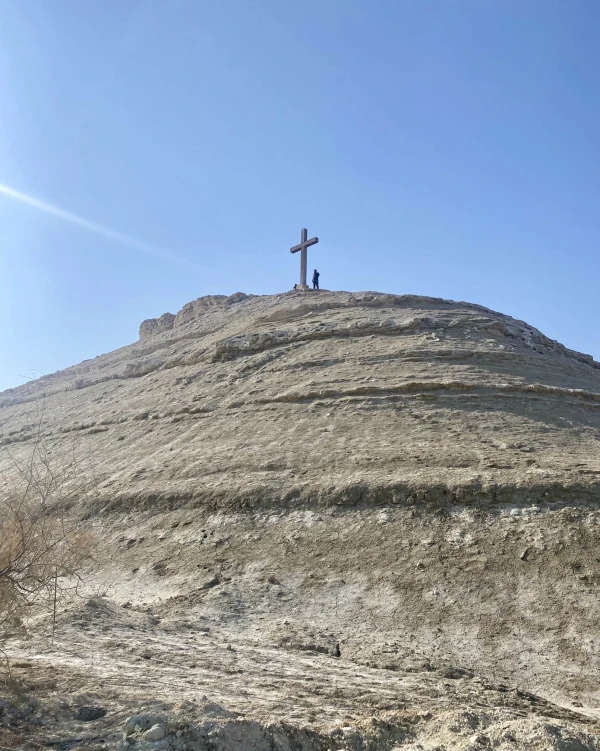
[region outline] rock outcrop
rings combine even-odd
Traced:
[[[175,315],[168,312],[156,319],[147,319],[142,322],[140,326],[139,335],[141,341],[157,334],[169,331],[173,328],[176,317]]]

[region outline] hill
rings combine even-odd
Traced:
[[[57,454],[76,443],[89,492],[72,511],[102,531],[101,551],[86,584],[107,596],[64,620],[54,667],[68,673],[79,691],[110,697],[100,685],[126,684],[130,705],[199,693],[256,725],[256,749],[280,741],[265,739],[269,724],[290,722],[299,748],[346,747],[453,749],[490,745],[499,748],[596,748],[598,693],[598,506],[600,483],[600,364],[557,343],[525,323],[476,305],[415,296],[321,291],[264,296],[205,297],[141,325],[139,342],[0,394],[0,439],[15,457],[27,457],[41,410],[47,446]],[[83,667],[91,633],[104,661],[93,682]],[[243,721],[220,714],[221,733]],[[0,471],[9,483],[11,465],[5,458]],[[38,654],[29,669],[46,669]],[[78,669],[71,652],[80,643]]]

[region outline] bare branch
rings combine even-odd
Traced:
[[[12,471],[0,494],[0,628],[7,625],[28,608],[47,602],[56,614],[57,599],[70,588],[77,588],[81,580],[78,571],[81,562],[88,553],[90,545],[89,535],[83,535],[77,521],[66,516],[65,511],[75,499],[85,496],[87,489],[81,481],[80,463],[74,445],[54,456],[43,430],[43,406],[37,404],[34,423],[30,426],[33,440],[27,456],[19,455],[18,450],[3,448]]]

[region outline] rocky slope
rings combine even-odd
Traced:
[[[135,344],[0,394],[0,440],[13,457],[27,457],[41,412],[46,443],[57,455],[75,445],[90,490],[73,510],[101,531],[102,546],[88,586],[101,587],[117,613],[147,613],[155,620],[155,649],[167,663],[187,648],[180,633],[205,627],[202,637],[247,653],[242,667],[248,687],[271,681],[260,665],[280,658],[302,682],[322,671],[341,693],[324,691],[331,711],[310,709],[306,689],[282,687],[278,701],[299,707],[293,726],[318,734],[300,748],[354,747],[330,735],[346,721],[356,729],[369,718],[400,729],[401,693],[412,707],[423,707],[417,730],[380,733],[374,747],[459,749],[487,743],[499,748],[596,748],[595,729],[542,731],[548,721],[591,722],[600,706],[598,650],[600,365],[589,356],[571,351],[524,323],[475,305],[422,297],[321,291],[254,297],[243,295],[201,298],[174,314],[143,322]],[[219,680],[218,703],[257,722],[282,721],[289,709],[277,714],[277,689],[264,700],[254,688],[254,708],[239,700],[239,681],[231,677]],[[480,685],[533,692],[565,707],[541,710],[541,700],[494,715],[499,705]],[[526,716],[538,741],[513,740],[503,724]],[[67,624],[55,663],[72,672],[73,624]],[[373,701],[350,706],[343,697],[358,680]],[[455,713],[475,711],[477,732],[459,732]],[[124,665],[121,647],[106,648],[106,659]],[[9,483],[11,463],[4,457],[0,472]],[[192,674],[207,683],[207,663]],[[427,703],[423,690],[440,699]]]

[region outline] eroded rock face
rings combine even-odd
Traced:
[[[103,522],[106,570],[116,600],[154,608],[173,630],[182,621],[203,638],[215,628],[230,629],[221,638],[235,642],[226,659],[231,672],[240,658],[235,645],[257,639],[264,648],[298,654],[298,666],[315,656],[398,674],[443,669],[446,683],[478,675],[593,708],[599,704],[600,654],[598,635],[600,548],[600,368],[591,357],[568,349],[524,323],[476,305],[424,297],[323,291],[254,297],[242,295],[200,298],[160,325],[144,322],[140,342],[0,394],[0,439],[16,459],[31,450],[39,398],[44,400],[45,432],[53,452],[72,445],[92,460],[82,468],[92,490],[79,506],[80,515]],[[508,717],[460,723],[461,743],[477,746],[477,734],[511,744],[510,734],[524,741],[530,731]],[[567,745],[567,731],[546,729],[540,735]],[[418,739],[424,749],[443,743],[434,731]],[[9,477],[10,461],[0,461],[0,476]]]

